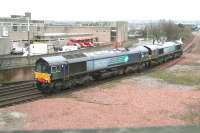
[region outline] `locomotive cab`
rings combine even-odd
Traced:
[[[48,63],[41,60],[40,60],[36,62],[35,71],[35,79],[39,81],[41,83],[46,83],[44,82],[50,83],[51,82],[50,75],[51,74],[50,67]]]
[[[65,79],[67,72],[67,64],[66,59],[62,56],[55,56],[53,57],[44,57],[39,59],[36,63],[34,76],[35,82],[35,88],[46,92],[47,91],[51,91],[51,90],[56,88],[55,86],[55,82],[52,81]]]

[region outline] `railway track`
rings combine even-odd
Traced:
[[[44,98],[44,95],[39,91],[33,88],[33,82],[24,82],[22,83],[18,83],[10,85],[0,87],[0,107],[4,107],[14,105],[20,103],[26,102],[28,101],[32,101],[37,99]]]
[[[78,90],[85,89],[89,86],[94,85],[92,86],[96,86],[103,83],[107,83],[113,80],[121,79],[122,78],[126,76],[127,77],[132,76],[133,74],[133,73],[131,74],[121,75],[106,79],[87,84],[87,85],[76,86],[71,88],[71,89],[64,90],[60,93],[50,95],[46,96],[39,91],[35,89],[34,89],[32,81],[23,82],[15,83],[13,84],[0,86],[0,108],[8,106],[16,105],[17,104],[26,102],[40,99],[48,97],[48,98],[55,97],[59,97],[62,95],[70,94],[71,93]],[[144,71],[147,72],[153,71],[159,69],[167,68],[172,66],[176,64],[184,58],[185,53],[190,53],[195,46],[195,42],[194,44],[193,42],[183,49],[183,54],[184,55],[179,58],[168,62],[162,65],[158,66],[157,66],[153,69],[148,69]]]

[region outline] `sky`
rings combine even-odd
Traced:
[[[102,21],[106,20],[110,21],[114,20],[158,20],[162,19],[181,20],[200,20],[200,4],[199,0],[1,0],[0,15],[2,17],[7,17],[11,15],[11,14],[24,15],[24,12],[32,12],[32,19],[46,20],[67,21]]]

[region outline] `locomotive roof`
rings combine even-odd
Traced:
[[[112,55],[118,53],[122,53],[119,51],[109,50],[105,50],[103,51],[99,51],[84,53],[87,57],[103,56],[110,55]]]
[[[128,50],[124,51],[110,50],[103,50],[105,51],[100,51],[92,52],[84,53],[85,55],[84,57],[71,59],[67,59],[67,62],[70,63],[85,61],[90,60],[97,59],[108,58],[110,57],[123,55],[125,54],[138,53],[138,51],[130,50],[126,51]]]
[[[53,65],[57,64],[66,63],[67,62],[66,58],[65,58],[62,56],[53,56],[49,57],[43,57],[39,59],[42,60],[43,60],[47,62],[48,64]]]
[[[148,49],[145,47],[140,45],[138,46],[129,48],[130,51],[135,51],[138,52],[136,51],[144,52],[148,52]]]
[[[84,53],[84,56],[82,57],[72,59],[68,59],[67,62],[71,63],[84,61],[94,59],[100,58],[107,57],[111,56],[116,55],[116,51],[106,50],[102,51],[98,51],[92,52]]]
[[[151,49],[151,50],[155,50],[161,48],[159,45],[145,45],[143,46]]]
[[[180,45],[180,44],[173,42],[168,42],[164,43],[163,47],[169,47],[175,45]]]
[[[111,50],[107,50],[105,51],[100,51],[88,53],[85,53],[86,56],[91,59],[108,58],[106,57],[110,58],[109,57],[117,56],[121,55],[128,54],[131,52],[126,50],[125,51]]]

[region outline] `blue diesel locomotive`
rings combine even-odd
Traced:
[[[35,81],[35,87],[45,93],[47,93],[61,90],[62,89],[69,88],[72,86],[86,83],[95,80],[132,72],[146,68],[150,67],[153,63],[159,64],[163,63],[169,60],[180,57],[182,54],[182,48],[181,44],[179,44],[172,42],[167,42],[161,45],[142,45],[132,48],[125,49],[121,50],[110,50],[94,52],[87,53],[83,53],[80,57],[67,59],[63,56],[59,56],[43,57],[37,60],[35,66],[35,71],[34,75]]]

